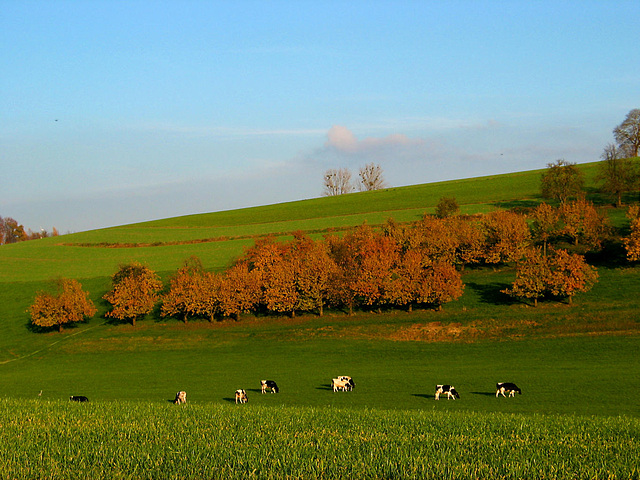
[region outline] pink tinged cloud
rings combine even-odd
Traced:
[[[336,150],[343,153],[361,153],[386,147],[420,145],[425,142],[420,139],[411,139],[405,135],[401,134],[394,134],[381,138],[370,137],[360,140],[346,127],[334,124],[328,132],[325,147]]]

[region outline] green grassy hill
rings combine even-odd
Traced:
[[[310,315],[291,320],[286,317],[247,317],[239,322],[192,321],[187,326],[176,320],[149,317],[135,327],[107,322],[103,316],[107,307],[102,299],[119,264],[135,260],[146,264],[166,278],[193,254],[199,257],[207,269],[222,270],[260,235],[274,234],[285,237],[298,229],[316,235],[362,224],[381,224],[391,217],[400,222],[416,220],[433,210],[441,196],[455,196],[463,213],[485,212],[495,208],[525,207],[539,203],[540,170],[399,188],[207,214],[186,216],[61,236],[0,247],[0,381],[12,397],[31,398],[41,390],[46,399],[63,399],[74,393],[108,401],[122,399],[165,402],[179,389],[189,390],[191,401],[225,403],[236,388],[258,389],[260,378],[274,377],[286,386],[277,400],[278,404],[417,409],[427,406],[435,383],[455,382],[465,400],[442,408],[490,411],[507,408],[522,413],[640,414],[636,403],[611,403],[611,393],[601,386],[614,381],[625,382],[631,390],[640,388],[640,362],[637,356],[640,302],[640,268],[626,264],[609,264],[597,258],[600,282],[572,305],[547,303],[535,309],[514,301],[499,292],[514,278],[510,269],[476,268],[464,272],[465,294],[440,312],[421,310],[413,312],[360,313],[350,318],[342,312],[330,312],[322,318]],[[59,333],[33,333],[26,311],[37,292],[59,276],[79,279],[100,311],[92,320]],[[495,381],[523,380],[527,394],[515,402],[495,404]],[[331,376],[351,373],[360,383],[354,395],[334,395],[326,389]],[[578,397],[557,397],[546,380],[557,375],[573,390],[581,392]],[[584,164],[587,186],[594,201],[604,204],[593,188],[596,164]],[[617,225],[624,225],[624,211],[611,210]]]

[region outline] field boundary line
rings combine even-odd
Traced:
[[[77,335],[81,334],[98,327],[105,325],[107,323],[106,321],[102,323],[71,334],[44,347],[31,353],[18,357],[11,359],[0,361],[0,365],[4,365],[9,363],[27,358],[46,350],[47,350],[60,343],[68,340]]]

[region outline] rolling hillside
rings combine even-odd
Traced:
[[[441,196],[455,196],[463,213],[485,212],[495,208],[526,207],[538,203],[540,170],[472,179],[429,184],[237,210],[173,218],[61,236],[0,247],[0,379],[17,397],[30,397],[42,389],[53,399],[84,392],[108,400],[121,398],[124,388],[129,399],[159,399],[176,388],[189,388],[197,402],[224,398],[234,379],[276,374],[285,378],[292,362],[299,363],[297,380],[288,378],[297,394],[283,401],[290,404],[339,401],[340,406],[352,401],[334,397],[318,400],[312,393],[327,375],[345,365],[360,378],[371,377],[370,366],[386,358],[376,369],[377,375],[391,379],[403,371],[409,383],[394,391],[423,389],[412,376],[440,381],[426,366],[416,371],[414,366],[433,355],[443,358],[433,366],[438,371],[446,371],[451,347],[439,346],[454,342],[459,360],[475,367],[449,376],[482,393],[482,384],[492,385],[494,372],[482,373],[488,366],[481,360],[495,342],[503,344],[489,362],[495,367],[527,378],[544,391],[544,377],[558,365],[552,362],[539,372],[541,358],[535,353],[533,362],[523,359],[524,352],[547,351],[571,372],[566,381],[581,385],[586,370],[597,371],[597,356],[583,365],[575,360],[592,347],[613,362],[590,380],[597,383],[624,364],[629,371],[640,371],[637,359],[629,366],[640,330],[640,287],[638,266],[598,263],[600,281],[593,290],[578,297],[572,306],[550,302],[535,309],[514,301],[499,292],[513,280],[513,270],[486,267],[470,269],[464,273],[465,293],[459,300],[446,305],[444,311],[360,313],[351,318],[338,311],[320,317],[309,315],[292,320],[287,317],[248,317],[239,322],[192,321],[187,326],[174,319],[147,318],[134,328],[104,320],[107,305],[102,299],[119,264],[136,260],[159,272],[165,280],[189,257],[196,254],[207,269],[222,270],[259,236],[270,234],[286,236],[298,229],[316,235],[362,224],[381,224],[391,217],[400,222],[412,221],[433,210]],[[59,276],[79,279],[99,309],[92,320],[57,333],[34,333],[29,326],[27,310],[37,291]],[[524,412],[606,412],[606,392],[591,405],[587,395],[577,408],[565,403],[520,405]],[[421,394],[399,400],[392,392],[358,399],[353,405],[389,408],[419,408],[425,397]],[[461,408],[489,410],[495,408],[478,395],[475,402],[461,403]],[[590,339],[604,336],[625,337],[613,346],[609,341],[589,346]],[[587,188],[592,190],[596,164],[585,164]],[[520,354],[503,341],[529,342]],[[624,212],[612,210],[614,222],[624,225]],[[557,338],[579,338],[569,350]],[[279,345],[277,352],[265,348],[275,342]],[[308,377],[319,377],[311,385],[304,379]],[[578,387],[590,391],[591,383]],[[604,203],[596,194],[593,201]],[[631,406],[626,412],[637,413]]]

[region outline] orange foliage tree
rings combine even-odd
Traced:
[[[102,297],[112,304],[113,309],[106,313],[106,316],[122,320],[130,320],[134,327],[137,319],[151,312],[159,298],[159,292],[164,286],[155,273],[147,267],[137,262],[133,262],[129,264],[120,266],[119,270],[112,276],[112,289]]]
[[[419,240],[419,247],[425,256],[433,260],[440,259],[450,262],[454,262],[459,244],[459,239],[449,221],[425,215],[420,223],[419,221],[414,228]]]
[[[460,274],[456,269],[454,265],[444,260],[436,260],[426,270],[425,281],[423,282],[419,291],[419,296],[416,301],[419,303],[427,304],[439,310],[441,310],[443,304],[454,300],[458,298],[463,294],[464,286]]]
[[[560,219],[563,225],[561,232],[571,238],[576,246],[580,244],[590,249],[599,249],[609,229],[608,218],[598,212],[592,203],[580,197],[577,201],[563,203],[559,209]]]
[[[598,277],[597,270],[593,267],[587,264],[583,256],[576,254],[571,254],[562,249],[555,250],[549,262],[550,273],[549,282],[549,290],[553,295],[567,298],[571,304],[573,297],[576,293],[589,291],[596,282]]]
[[[367,225],[363,225],[351,233],[345,235],[344,240],[349,246],[353,257],[355,270],[351,282],[351,288],[362,304],[369,306],[375,305],[379,306],[385,303],[387,289],[389,289],[392,281],[392,271],[399,258],[398,245],[393,238],[389,237]]]
[[[257,271],[251,271],[247,261],[240,261],[225,272],[220,278],[218,293],[220,304],[219,306],[221,314],[225,316],[231,316],[238,320],[241,314],[251,312],[259,303],[261,296],[261,280]]]
[[[296,286],[296,276],[297,266],[294,258],[291,254],[289,245],[277,242],[271,237],[267,237],[258,241],[245,253],[250,269],[260,280],[261,297],[260,302],[269,312],[288,313],[293,317],[298,306],[299,295]]]
[[[179,268],[170,280],[170,287],[168,292],[162,298],[161,314],[163,317],[168,316],[181,316],[186,324],[189,316],[196,316],[199,312],[199,306],[204,292],[202,286],[205,273],[199,258],[192,256],[190,259],[185,261],[183,266]]]
[[[455,243],[456,247],[455,255],[453,261],[463,269],[466,264],[471,264],[478,263],[483,259],[485,242],[485,233],[478,221],[472,220],[468,220],[458,217],[454,217],[447,220],[447,225],[451,232],[455,235],[456,239]]]
[[[530,246],[531,240],[531,234],[524,216],[517,213],[501,210],[491,212],[484,217],[483,224],[486,231],[486,242],[485,261],[488,263],[499,263],[516,261],[521,258],[525,251]]]
[[[630,221],[630,235],[623,239],[625,246],[628,261],[636,261],[640,260],[640,207],[636,205],[628,208],[627,216]]]
[[[501,291],[516,298],[533,299],[535,307],[537,306],[538,300],[546,295],[549,291],[549,287],[551,276],[551,272],[546,254],[536,248],[527,250],[524,255],[517,263],[516,278],[511,287]]]
[[[331,305],[348,308],[348,314],[352,316],[356,301],[356,292],[354,289],[354,283],[358,274],[354,248],[356,247],[348,241],[349,236],[341,237],[330,235],[325,237],[325,241],[329,250],[329,253],[337,268],[330,277],[328,288],[328,298]]]
[[[57,281],[57,293],[53,294],[46,292],[39,292],[29,310],[33,324],[42,327],[48,327],[57,326],[60,333],[64,324],[83,321],[86,318],[92,317],[97,311],[93,303],[88,297],[88,292],[84,292],[80,283],[77,280],[64,278]]]
[[[298,308],[304,311],[317,309],[321,317],[323,314],[324,306],[329,293],[329,287],[330,281],[337,271],[337,266],[329,254],[329,249],[326,242],[315,241],[300,233],[296,233],[290,252],[295,259],[296,271],[296,287],[299,293]]]
[[[560,219],[557,209],[550,205],[543,202],[536,207],[531,214],[532,223],[531,227],[533,239],[538,243],[542,243],[543,247],[543,254],[546,258],[548,244],[551,239],[559,234],[561,230]]]

